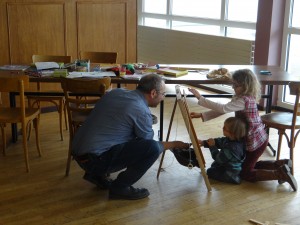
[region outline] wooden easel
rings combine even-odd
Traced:
[[[180,86],[178,84],[176,87],[176,97],[171,117],[167,135],[166,140],[167,142],[169,139],[170,133],[177,105],[178,103],[182,115],[193,146],[199,166],[200,166],[201,173],[205,181],[206,186],[208,190],[208,191],[212,191],[211,186],[205,170],[205,160],[202,153],[200,145],[199,145],[197,136],[190,115],[189,109],[187,104],[185,95],[182,94],[180,90]],[[162,154],[162,155],[159,167],[157,174],[157,180],[159,177],[160,173],[165,154],[166,150],[164,150]]]

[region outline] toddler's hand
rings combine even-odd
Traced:
[[[216,145],[215,144],[215,140],[211,138],[207,140],[207,143],[209,147]]]
[[[203,146],[203,141],[199,139],[198,138],[198,142],[200,146]]]

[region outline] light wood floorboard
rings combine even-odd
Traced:
[[[31,173],[26,173],[22,149],[21,136],[17,143],[8,145],[7,157],[0,155],[0,225],[14,225],[25,224],[36,225],[47,224],[51,225],[74,224],[88,225],[92,224],[129,225],[148,225],[157,224],[170,225],[193,224],[204,224],[247,225],[250,218],[263,222],[268,221],[272,224],[277,223],[295,225],[300,223],[300,203],[299,192],[293,192],[289,185],[285,183],[280,185],[275,181],[252,183],[243,181],[241,185],[232,185],[211,180],[212,192],[207,192],[204,181],[197,168],[189,169],[179,165],[171,153],[167,152],[163,166],[164,170],[161,174],[159,180],[155,179],[160,158],[134,186],[148,188],[151,194],[148,198],[136,201],[114,200],[108,200],[108,191],[99,189],[82,179],[83,171],[73,160],[69,177],[64,177],[67,156],[68,142],[68,131],[64,132],[64,141],[60,141],[58,130],[58,119],[57,112],[42,114],[40,125],[42,157],[38,157],[35,145],[34,134],[31,138],[29,145]],[[228,114],[214,120],[204,123],[199,120],[193,120],[199,138],[217,137],[222,135],[222,128],[224,119],[233,114]],[[170,140],[177,140],[190,141],[178,107],[174,120]],[[174,98],[165,98],[165,111],[164,136],[165,138],[174,101]],[[300,182],[299,140],[295,152],[295,177]],[[196,105],[196,98],[187,98],[191,110],[204,111],[205,109]],[[208,149],[202,149],[208,168],[212,161]],[[273,146],[277,147],[277,135],[276,131],[271,131],[270,140]],[[288,157],[288,149],[285,141],[282,147],[282,157]],[[275,159],[267,148],[262,159]],[[153,114],[159,115],[158,108],[153,110]],[[157,135],[158,124],[153,126]]]

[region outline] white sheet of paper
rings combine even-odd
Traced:
[[[37,70],[52,69],[56,68],[60,68],[58,63],[54,62],[35,62],[35,67],[36,65]]]
[[[107,76],[112,77],[116,76],[114,72],[112,71],[106,71],[102,72],[70,72],[68,76],[66,77],[69,78],[74,78],[87,77],[94,78],[109,77]]]

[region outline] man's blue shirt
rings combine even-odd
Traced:
[[[105,94],[97,103],[95,107],[82,126],[78,130],[73,138],[72,147],[72,155],[82,155],[88,153],[99,155],[108,150],[115,145],[124,143],[136,138],[153,139],[154,133],[152,127],[152,119],[151,112],[148,106],[143,93],[138,90],[128,90],[120,88],[117,88]]]

